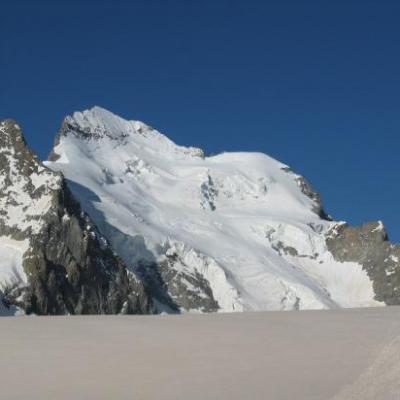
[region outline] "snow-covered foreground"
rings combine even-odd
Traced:
[[[400,307],[387,308],[292,312],[271,312],[168,316],[131,316],[0,318],[0,340],[2,344],[0,367],[1,397],[7,399],[161,399],[165,400],[228,399],[288,399],[380,400],[397,399],[400,395]]]

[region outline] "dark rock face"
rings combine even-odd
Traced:
[[[64,183],[62,189],[57,195],[55,212],[50,214],[46,221],[46,227],[38,236],[31,239],[31,248],[24,261],[23,267],[29,276],[29,286],[24,296],[23,308],[28,312],[47,314],[91,314],[104,313],[108,314],[125,313],[147,313],[150,309],[150,303],[142,285],[134,276],[128,273],[127,269],[120,259],[114,254],[104,239],[100,236],[88,217],[80,211],[80,207],[74,200]]]
[[[166,256],[166,259],[158,263],[140,264],[138,270],[148,291],[158,303],[169,308],[169,312],[179,312],[181,308],[188,311],[193,310],[198,310],[204,312],[216,312],[220,307],[218,303],[214,298],[213,293],[208,281],[198,272],[189,268],[177,254]]]
[[[311,185],[304,177],[300,176],[298,176],[296,180],[298,185],[302,192],[314,202],[314,210],[313,210],[316,214],[320,216],[320,218],[326,220],[330,220],[332,219],[325,211],[323,207],[322,201],[319,193],[315,191]]]
[[[333,255],[336,260],[343,262],[347,261],[360,263],[372,281],[376,300],[381,301],[388,305],[396,305],[400,304],[400,245],[395,245],[390,243],[386,232],[381,222],[371,222],[357,227],[352,227],[345,224],[339,225],[331,232],[326,241],[328,249]]]
[[[12,120],[0,122],[0,176],[2,184],[0,188],[0,236],[7,236],[15,240],[29,240],[29,247],[23,256],[23,266],[28,282],[26,286],[12,285],[3,290],[3,305],[10,309],[16,306],[23,309],[26,313],[45,314],[85,314],[148,313],[152,311],[152,303],[141,282],[124,264],[112,250],[104,237],[102,237],[87,215],[83,212],[67,187],[61,174],[49,170],[40,163],[32,151],[28,149],[19,126]],[[17,210],[23,215],[22,219],[15,219]]]
[[[295,180],[303,194],[310,198],[314,203],[313,207],[313,211],[322,219],[327,220],[332,220],[331,216],[326,213],[323,207],[321,196],[303,176],[296,174],[288,167],[283,167],[282,170],[288,173],[295,175]]]

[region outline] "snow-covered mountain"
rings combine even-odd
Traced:
[[[76,113],[65,118],[49,161],[44,164],[52,170],[62,172],[72,193],[133,274],[140,278],[158,311],[227,311],[311,309],[400,304],[400,247],[389,243],[382,223],[378,222],[356,227],[330,220],[323,211],[319,197],[304,178],[294,173],[285,165],[261,153],[225,153],[207,158],[201,149],[178,146],[161,133],[141,122],[125,120],[99,107]]]
[[[10,120],[0,122],[0,316],[21,313],[53,314],[108,313],[136,313],[200,311],[288,310],[400,304],[400,246],[389,242],[382,222],[372,222],[356,228],[331,220],[324,211],[319,196],[303,178],[278,161],[259,153],[226,153],[207,158],[200,149],[179,146],[157,131],[141,122],[125,120],[99,107],[65,118],[48,162],[43,164],[27,146],[17,122]]]

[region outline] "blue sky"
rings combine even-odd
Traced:
[[[159,129],[179,144],[200,146],[210,153],[239,150],[262,151],[290,165],[294,170],[305,175],[322,195],[326,208],[335,218],[358,224],[364,221],[383,219],[393,240],[400,241],[399,185],[400,123],[400,2],[383,1],[177,1],[42,1],[2,1],[0,21],[0,118],[14,117],[22,124],[29,144],[44,158],[47,154],[63,117],[72,111],[99,105],[125,117],[142,120]]]

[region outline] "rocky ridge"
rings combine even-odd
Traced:
[[[20,128],[13,119],[0,122],[0,253],[8,253],[11,248],[20,250],[13,261],[2,266],[1,283],[2,313],[12,313],[16,311],[29,314],[52,314],[147,313],[151,311],[152,305],[141,282],[127,268],[110,247],[106,239],[100,234],[88,215],[84,213],[68,188],[61,173],[54,172],[45,167],[27,146]]]

